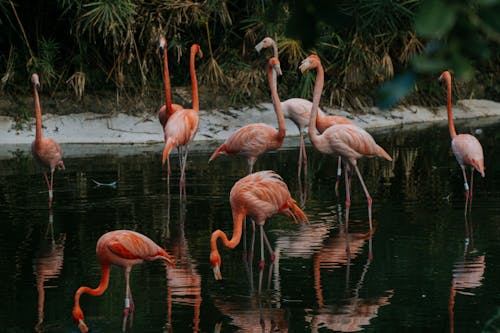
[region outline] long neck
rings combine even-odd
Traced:
[[[164,77],[165,91],[166,106],[168,111],[168,115],[172,113],[172,106],[171,91],[169,73],[168,62],[167,53],[167,49],[166,44],[164,48],[163,46],[164,69],[163,73]]]
[[[195,56],[196,56],[195,52],[191,52],[190,63],[190,74],[191,78],[192,94],[192,107],[195,111],[199,111],[198,87],[196,74],[195,67]]]
[[[35,84],[34,86],[34,99],[35,103],[36,121],[36,131],[35,142],[40,142],[42,138],[42,120],[41,109],[40,105],[38,92]]]
[[[233,211],[233,234],[231,239],[229,240],[224,232],[220,230],[216,230],[211,237],[211,251],[217,251],[217,238],[221,238],[222,242],[225,247],[233,249],[238,245],[241,239],[243,222],[244,221],[245,213],[239,211]]]
[[[273,40],[272,46],[273,48],[273,56],[278,59],[279,59],[278,50],[278,49],[276,41]]]
[[[317,68],[317,75],[314,88],[312,109],[310,115],[309,130],[308,128],[310,140],[312,141],[315,146],[319,139],[319,135],[317,134],[316,123],[318,112],[319,105],[319,101],[320,101],[324,83],[324,71],[321,63]]]
[[[447,93],[447,111],[448,121],[449,131],[452,138],[456,137],[457,135],[454,124],[452,112],[452,94],[451,79],[449,76],[447,79],[446,77]]]
[[[93,296],[100,296],[105,292],[108,287],[109,280],[110,274],[110,265],[101,265],[101,279],[99,285],[93,289],[89,287],[83,286],[78,289],[75,294],[74,299],[74,309],[80,309],[79,300],[81,295],[85,293],[89,294]]]
[[[269,84],[271,91],[272,99],[274,108],[277,116],[278,126],[278,140],[283,140],[286,134],[286,128],[285,119],[283,114],[281,105],[275,82],[273,78],[274,78],[276,74],[272,66],[269,66],[267,72]]]

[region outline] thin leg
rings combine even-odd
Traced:
[[[370,233],[372,232],[372,199],[365,184],[358,167],[356,166],[358,165],[354,165],[354,167],[355,169],[362,186],[366,196],[368,208],[368,215],[369,219]]]
[[[181,175],[180,186],[184,192],[184,194],[186,194],[185,189],[185,183],[186,179],[185,174],[185,169],[187,161],[187,157],[189,152],[189,145],[185,146],[185,151],[182,166]]]
[[[346,210],[345,217],[346,229],[346,233],[348,233],[349,214],[350,204],[351,206],[350,192],[350,188],[351,176],[350,169],[347,163],[347,162],[344,163],[345,169],[345,178],[346,198],[345,202]]]
[[[470,191],[469,186],[467,179],[466,171],[465,166],[461,165],[460,167],[461,167],[464,180],[465,199],[465,211],[467,211],[469,200]]]
[[[303,157],[304,175],[304,179],[306,179],[307,175],[307,156],[306,151],[305,142],[302,135],[303,152]]]
[[[304,144],[302,132],[300,134],[300,144],[299,153],[298,170],[298,178],[300,182],[301,176],[302,167],[303,155],[303,144]]]
[[[125,267],[124,269],[126,286],[126,290],[124,304],[123,317],[122,332],[126,332],[126,325],[129,314],[131,315],[133,313],[134,309],[133,302],[131,298],[130,285],[129,280],[130,282],[130,275],[131,267]]]
[[[267,246],[270,253],[270,259],[271,263],[273,263],[275,259],[275,255],[270,243],[268,239],[267,235],[262,227],[261,231],[262,230],[265,242]]]
[[[472,207],[473,189],[473,183],[474,169],[475,168],[471,167],[471,174],[470,187],[469,204],[469,210],[470,212]]]
[[[338,159],[337,176],[335,186],[335,192],[338,199],[339,195],[339,191],[338,190],[340,182],[341,174],[342,168],[341,170],[342,159],[339,155]]]
[[[261,254],[261,258],[259,266],[259,286],[258,293],[261,294],[262,281],[264,265],[265,264],[264,253],[264,234],[263,225],[259,225],[260,229],[260,236]]]
[[[256,160],[254,157],[249,157],[248,160],[249,171],[248,175],[249,174],[253,173],[253,167]]]
[[[54,170],[51,170],[50,184],[49,191],[49,207],[52,207],[53,195],[53,176]]]

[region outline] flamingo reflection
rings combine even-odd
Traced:
[[[457,293],[466,296],[472,296],[476,295],[471,290],[481,287],[486,265],[485,262],[485,254],[481,255],[473,248],[472,227],[470,222],[466,217],[465,221],[466,229],[466,236],[463,256],[462,256],[454,263],[450,291],[448,307],[449,317],[450,332],[454,333],[454,315],[455,301]]]
[[[199,332],[200,312],[200,307],[202,302],[201,291],[201,277],[197,270],[196,264],[191,257],[189,250],[187,239],[185,238],[184,227],[186,208],[186,202],[181,195],[179,214],[179,226],[177,236],[172,239],[173,245],[170,250],[177,259],[177,265],[173,266],[167,266],[167,300],[168,306],[167,310],[168,322],[168,332],[173,332],[172,317],[172,305],[177,304],[183,306],[193,307],[194,311],[193,318],[193,332]]]
[[[43,332],[44,330],[42,326],[44,318],[45,289],[51,288],[55,288],[58,286],[45,285],[49,280],[57,278],[60,274],[63,264],[64,256],[65,234],[60,234],[58,240],[55,240],[53,226],[53,214],[51,210],[49,213],[49,219],[44,237],[43,236],[41,246],[33,265],[34,273],[36,280],[38,295],[38,321],[34,328],[36,332]]]
[[[251,297],[247,300],[235,301],[230,302],[217,299],[214,302],[219,311],[225,315],[231,318],[230,325],[238,327],[240,332],[288,332],[288,325],[285,310],[276,306],[276,304],[272,304],[269,300],[256,296],[258,297]],[[215,325],[214,333],[219,333],[224,323],[220,322]]]
[[[319,308],[316,310],[309,310],[306,319],[311,325],[312,332],[317,332],[321,329],[326,329],[345,332],[353,332],[362,330],[364,326],[369,325],[370,321],[378,315],[379,307],[389,304],[393,294],[392,290],[386,290],[383,296],[371,298],[361,298],[358,293],[363,286],[364,280],[371,264],[371,257],[368,255],[360,277],[356,284],[354,289],[349,290],[350,270],[351,261],[363,252],[367,240],[370,244],[372,236],[376,229],[374,227],[371,233],[351,233],[347,234],[343,225],[339,234],[327,240],[324,245],[314,258],[314,286]],[[346,291],[350,296],[341,300],[341,305],[327,305],[323,296],[323,289],[321,279],[321,269],[327,269],[332,270],[346,266],[345,282],[346,286]],[[349,244],[350,249],[349,253],[345,251],[346,243]]]

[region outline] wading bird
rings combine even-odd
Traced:
[[[483,150],[481,145],[477,138],[469,134],[457,134],[455,129],[452,112],[451,79],[451,75],[449,71],[444,71],[439,78],[439,81],[445,81],[447,88],[447,111],[449,132],[452,140],[451,143],[451,147],[456,159],[462,170],[464,181],[465,197],[466,201],[465,206],[467,211],[468,204],[470,204],[469,209],[471,208],[472,200],[474,168],[480,173],[482,177],[485,177],[484,166],[484,161]],[[470,167],[470,188],[467,180],[466,167]]]
[[[271,58],[268,63],[267,70],[267,75],[272,95],[274,108],[278,122],[278,130],[267,124],[261,123],[249,124],[239,129],[230,135],[223,144],[218,147],[210,157],[209,162],[217,157],[219,153],[223,152],[232,155],[242,155],[248,158],[249,173],[253,173],[253,167],[258,157],[263,154],[270,151],[280,149],[286,134],[286,130],[285,121],[276,87],[273,83],[273,69],[278,75],[282,75],[278,58]]]
[[[317,69],[317,75],[314,89],[313,104],[310,117],[309,129],[308,130],[310,139],[316,149],[323,154],[333,154],[337,153],[341,156],[345,169],[346,195],[346,233],[348,229],[348,220],[350,203],[350,180],[351,176],[349,170],[351,165],[355,169],[364,191],[367,199],[370,230],[372,230],[372,200],[361,174],[357,165],[357,160],[364,156],[369,157],[378,156],[386,159],[392,161],[391,157],[383,148],[378,145],[370,134],[358,126],[346,124],[340,124],[329,127],[321,134],[316,134],[316,120],[318,111],[318,107],[322,92],[324,83],[324,71],[319,57],[314,54],[303,60],[300,66],[301,72],[312,69]]]
[[[123,324],[122,329],[124,332],[129,314],[133,316],[134,304],[129,282],[131,269],[133,265],[143,263],[144,261],[163,260],[169,265],[175,265],[175,260],[168,253],[149,238],[139,233],[128,230],[116,230],[104,234],[99,239],[97,243],[96,250],[97,257],[101,267],[101,279],[99,284],[95,289],[85,286],[80,287],[76,292],[74,296],[74,304],[72,312],[72,317],[77,324],[81,332],[88,332],[88,328],[84,321],[84,315],[79,303],[81,295],[86,293],[95,296],[99,296],[103,294],[108,287],[109,282],[111,265],[121,266],[124,269],[126,289]]]
[[[65,168],[62,158],[63,153],[59,144],[54,139],[42,136],[42,118],[38,92],[40,88],[39,76],[35,73],[30,77],[34,88],[34,95],[36,118],[36,135],[31,147],[32,154],[36,162],[43,168],[49,168],[51,173],[50,183],[48,179],[47,172],[44,170],[44,175],[49,194],[49,207],[52,207],[53,195],[53,176],[55,169],[64,170]]]
[[[168,158],[173,147],[178,147],[179,153],[181,173],[180,182],[181,189],[183,189],[185,185],[185,167],[189,150],[189,145],[195,136],[199,126],[199,107],[198,86],[195,68],[195,59],[197,55],[201,59],[203,55],[198,43],[191,46],[190,59],[190,69],[192,92],[192,109],[182,109],[177,111],[171,115],[166,124],[164,129],[165,135],[165,146],[163,152],[162,161],[163,165]],[[186,149],[181,159],[181,147]]]
[[[260,229],[261,260],[259,264],[261,276],[264,266],[264,242],[265,240],[270,251],[271,262],[274,260],[274,255],[264,230],[264,225],[267,219],[279,213],[283,213],[298,223],[304,221],[309,222],[305,214],[295,203],[290,194],[287,186],[279,175],[272,171],[260,171],[246,176],[235,183],[230,193],[230,204],[232,209],[233,223],[233,234],[230,240],[222,230],[217,230],[212,233],[210,242],[211,248],[210,261],[214,274],[216,280],[222,280],[222,275],[220,270],[221,262],[221,258],[217,248],[217,240],[221,238],[223,245],[231,249],[235,248],[240,242],[244,220],[245,216],[250,216]]]
[[[305,128],[309,126],[310,112],[312,105],[311,101],[301,98],[292,98],[282,102],[281,104],[283,112],[285,118],[289,119],[296,125],[299,130],[300,139],[300,143],[298,167],[298,175],[300,180],[302,165],[304,166],[304,174],[307,175],[307,158],[305,146],[304,135]],[[329,127],[338,124],[352,124],[352,121],[342,116],[330,115],[326,115],[318,106],[318,115],[316,121],[317,130],[322,133]],[[254,47],[259,53],[264,48],[268,48],[272,47],[274,56],[279,59],[277,43],[271,37],[266,37]],[[338,161],[337,181],[335,187],[337,195],[338,193],[338,188],[341,172],[341,159],[339,156]]]

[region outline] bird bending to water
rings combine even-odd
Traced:
[[[151,261],[159,259],[163,260],[169,265],[175,265],[175,260],[168,253],[149,238],[139,233],[128,230],[116,230],[104,234],[98,240],[96,248],[96,252],[101,269],[101,279],[99,284],[95,289],[85,286],[80,287],[76,292],[74,296],[74,306],[72,312],[72,317],[77,324],[81,332],[88,332],[88,328],[84,320],[84,316],[79,301],[81,295],[86,293],[95,296],[99,296],[103,294],[108,287],[110,275],[110,268],[112,264],[124,268],[126,287],[126,291],[124,312],[123,325],[122,330],[125,331],[127,318],[135,310],[129,283],[130,273],[133,265],[142,263],[145,261]]]
[[[172,114],[168,120],[165,127],[165,146],[163,152],[162,161],[163,165],[168,158],[171,151],[175,145],[179,150],[179,155],[181,155],[180,151],[180,147],[185,147],[184,155],[180,161],[181,172],[180,183],[181,189],[184,188],[185,182],[185,166],[189,149],[189,145],[195,136],[199,126],[199,107],[198,86],[195,68],[195,59],[197,55],[201,59],[203,55],[198,43],[191,46],[190,59],[190,69],[192,92],[192,109],[181,109]]]
[[[447,86],[447,109],[448,125],[451,138],[451,147],[456,159],[462,170],[464,181],[464,185],[466,201],[465,205],[466,209],[470,202],[469,210],[471,208],[472,200],[473,180],[474,170],[476,170],[480,173],[482,177],[485,177],[484,166],[484,161],[483,150],[481,145],[477,138],[469,134],[457,134],[455,129],[452,112],[451,79],[451,73],[448,71],[444,71],[439,78],[439,81],[445,81]],[[467,180],[466,167],[470,167],[471,173],[470,188]]]
[[[268,61],[267,72],[268,80],[272,95],[274,109],[278,120],[278,130],[268,124],[260,123],[250,124],[243,127],[232,133],[221,146],[218,147],[210,157],[209,162],[216,158],[219,153],[223,152],[232,155],[238,154],[247,157],[249,169],[249,173],[252,173],[255,162],[259,156],[269,151],[280,149],[286,134],[286,130],[285,121],[276,87],[273,83],[273,69],[279,75],[281,75],[280,63],[278,59],[273,57]]]
[[[393,161],[391,157],[383,148],[378,145],[370,134],[360,127],[350,124],[341,124],[332,126],[328,128],[321,134],[316,134],[316,120],[318,111],[318,107],[324,83],[324,71],[319,56],[312,55],[301,62],[300,69],[302,72],[312,69],[317,69],[317,75],[314,90],[313,104],[310,117],[309,132],[310,139],[316,149],[324,154],[340,154],[345,167],[346,197],[346,231],[348,224],[348,216],[350,204],[350,177],[349,166],[354,167],[363,188],[367,199],[370,230],[372,230],[372,199],[370,195],[357,165],[357,160],[364,156],[370,157],[377,156]]]
[[[233,223],[233,234],[230,240],[223,231],[217,230],[212,233],[210,242],[211,248],[210,261],[214,274],[216,280],[222,280],[222,275],[220,270],[221,262],[221,258],[217,248],[217,240],[221,238],[223,245],[231,249],[235,248],[240,242],[244,220],[245,216],[250,216],[260,228],[261,254],[260,269],[262,273],[264,265],[264,246],[263,248],[264,236],[268,243],[263,227],[267,219],[279,213],[285,214],[296,222],[300,223],[303,221],[309,222],[307,217],[304,213],[295,203],[290,194],[287,186],[279,175],[272,171],[260,171],[246,176],[235,183],[230,193],[230,204],[232,209]],[[270,261],[274,260],[272,252]]]
[[[305,128],[309,126],[310,112],[312,105],[311,101],[301,98],[292,98],[282,102],[281,104],[283,111],[284,117],[291,120],[297,127],[299,129],[300,141],[298,168],[299,179],[300,179],[302,164],[304,167],[304,172],[307,176],[307,158],[305,146],[304,135]],[[352,124],[352,121],[342,116],[330,115],[326,115],[318,106],[318,115],[316,121],[317,130],[322,133],[329,127],[338,124]],[[277,43],[271,37],[266,37],[254,47],[259,53],[264,48],[272,48],[274,57],[279,59]],[[336,192],[338,187],[341,170],[341,159],[339,156],[338,163],[337,181],[335,186]]]
[[[49,207],[52,207],[53,195],[53,175],[56,168],[59,170],[64,170],[65,168],[62,158],[63,153],[59,144],[54,139],[42,136],[42,118],[38,92],[40,88],[39,75],[34,73],[31,78],[34,90],[34,95],[36,118],[36,135],[31,147],[32,154],[37,163],[44,169],[49,168],[51,174],[49,183],[46,170],[43,171],[49,194]]]

